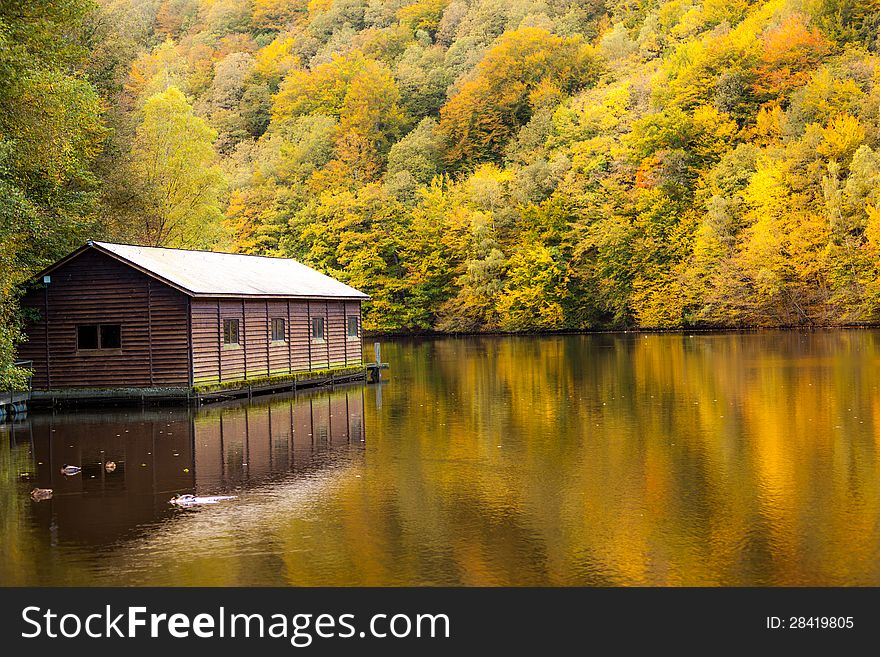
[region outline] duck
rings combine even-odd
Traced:
[[[61,469],[61,473],[66,476],[71,476],[76,475],[81,473],[81,467],[72,465],[64,465]]]
[[[195,505],[214,504],[225,500],[236,499],[236,496],[197,496],[190,494],[180,494],[170,499],[168,503],[182,507],[190,507]]]
[[[53,489],[35,488],[30,492],[30,497],[35,501],[42,501],[51,499],[53,495]]]

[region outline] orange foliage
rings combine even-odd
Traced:
[[[781,25],[766,32],[763,37],[763,48],[760,61],[754,71],[757,77],[754,87],[756,93],[770,101],[783,97],[796,88],[805,85],[813,74],[815,68],[831,50],[831,45],[817,28],[808,29],[806,17],[796,14],[787,18]]]
[[[305,16],[307,12],[307,3],[303,0],[253,0],[252,25],[263,29],[280,30],[290,23]]]
[[[441,110],[440,131],[448,145],[447,160],[452,163],[473,162],[494,156],[517,128],[527,123],[534,108],[530,101],[543,102],[552,88],[552,95],[571,92],[577,88],[594,80],[598,75],[599,67],[592,49],[580,36],[560,37],[540,28],[529,27],[506,33],[501,36],[477,67],[476,74]]]

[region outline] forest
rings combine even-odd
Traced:
[[[9,366],[22,334],[16,299],[36,271],[91,238],[147,245],[216,250],[294,258],[371,294],[364,316],[367,330],[453,332],[849,325],[880,321],[880,0],[104,0],[1,0],[0,13],[0,376],[7,384],[22,373]]]

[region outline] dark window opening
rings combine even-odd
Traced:
[[[313,340],[324,340],[324,317],[313,317],[311,321],[312,327],[311,336]]]
[[[100,348],[105,349],[121,349],[121,325],[100,325]]]
[[[83,325],[77,327],[77,350],[94,350],[99,348],[98,337],[98,325]]]
[[[348,316],[347,321],[347,336],[350,338],[357,338],[359,334],[359,318],[356,316]]]
[[[225,345],[236,345],[240,343],[239,332],[239,319],[224,319],[224,329],[223,340]]]
[[[121,325],[117,324],[103,324],[101,325],[83,325],[77,326],[77,350],[83,350],[116,349],[121,349]]]
[[[283,341],[286,339],[285,328],[285,320],[282,318],[273,318],[271,321],[271,337],[272,341]]]

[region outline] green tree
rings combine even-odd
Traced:
[[[566,297],[568,280],[565,265],[559,262],[558,250],[549,248],[541,244],[521,246],[509,259],[507,267],[507,279],[504,289],[499,296],[497,306],[501,328],[508,330],[555,330],[565,325],[563,305]]]
[[[95,204],[97,184],[93,168],[106,134],[102,118],[103,107],[94,88],[81,72],[87,53],[79,39],[79,29],[93,6],[85,0],[36,0],[32,2],[0,2],[0,388],[19,382],[24,372],[12,367],[15,343],[20,339],[18,310],[15,301],[19,286],[30,274],[73,248],[96,230]]]
[[[386,184],[401,197],[414,199],[416,188],[430,183],[442,170],[442,151],[440,141],[436,134],[436,121],[429,117],[424,119],[405,137],[394,144],[389,153],[386,174]]]
[[[454,332],[499,329],[500,319],[497,309],[498,300],[504,287],[504,278],[506,270],[506,259],[495,236],[490,215],[480,210],[471,213],[469,217],[471,238],[470,253],[464,265],[464,272],[457,280],[458,294],[440,307],[437,328]]]

